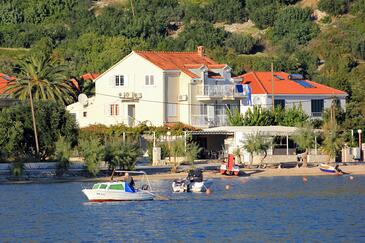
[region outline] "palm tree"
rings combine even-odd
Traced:
[[[307,167],[308,158],[308,154],[311,147],[312,149],[314,142],[314,137],[315,137],[313,129],[310,125],[311,124],[306,124],[298,130],[294,135],[293,138],[295,142],[301,149],[305,149],[305,151],[302,156],[303,162],[303,167]]]
[[[66,70],[64,65],[60,65],[57,60],[56,60],[51,57],[33,55],[23,60],[19,61],[19,71],[20,71],[16,80],[13,84],[8,87],[14,97],[24,101],[29,98],[31,93],[33,100],[54,100],[59,101],[65,104],[73,100],[75,93],[72,87],[65,77]]]
[[[13,97],[22,100],[27,100],[29,96],[31,108],[37,155],[39,153],[39,149],[37,131],[33,103],[33,99],[38,100],[53,100],[60,101],[65,104],[73,100],[74,91],[69,82],[66,81],[65,70],[65,66],[59,65],[57,61],[50,57],[33,55],[23,60],[19,61],[18,65],[19,67],[19,73],[15,82],[10,83],[6,90],[11,93]]]
[[[321,150],[329,156],[329,161],[334,161],[336,157],[338,151],[341,150],[343,142],[344,142],[342,137],[340,135],[339,137],[339,132],[338,125],[334,122],[329,121],[324,124],[323,127],[324,133],[323,131],[324,137],[323,146],[322,144]]]
[[[260,165],[267,156],[267,151],[269,148],[269,142],[264,139],[259,132],[255,134],[250,134],[244,142],[244,144],[243,146],[246,151],[250,153],[251,157],[250,168],[253,162],[253,157],[254,153],[258,154],[260,153],[264,153],[264,157],[262,159],[261,158]]]

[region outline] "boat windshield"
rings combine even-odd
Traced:
[[[92,189],[98,189],[100,185],[101,184],[95,184]]]

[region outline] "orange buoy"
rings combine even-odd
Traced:
[[[206,190],[206,194],[209,195],[212,193],[211,189],[209,188],[207,189]]]
[[[308,182],[308,181],[307,177],[303,177],[303,181],[304,183]]]

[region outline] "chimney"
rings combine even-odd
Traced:
[[[200,57],[204,57],[205,55],[205,50],[204,46],[198,46],[197,48],[197,52]]]

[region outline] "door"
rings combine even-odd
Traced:
[[[135,125],[135,105],[128,105],[128,124],[131,128],[132,127]]]

